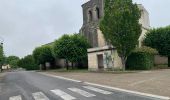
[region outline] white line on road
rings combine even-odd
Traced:
[[[83,88],[85,88],[99,93],[107,95],[110,94],[112,94],[112,92],[107,91],[97,88],[90,86],[83,86]]]
[[[113,87],[108,86],[104,85],[96,84],[95,83],[83,82],[84,83],[84,84],[96,86],[105,88],[114,90],[118,91],[122,92],[120,91],[128,93],[135,94],[139,95],[144,96],[155,98],[165,100],[170,100],[170,97],[162,96],[151,94],[145,93],[134,91],[124,89]],[[61,76],[57,76],[48,74],[40,73],[40,74],[48,76],[54,77],[65,80],[76,82],[80,83],[81,82],[83,81],[81,81],[72,79],[63,77]]]
[[[95,95],[80,89],[76,88],[67,88],[70,90],[83,96],[88,97],[93,97],[97,95]]]
[[[9,100],[22,100],[21,95],[17,96],[14,96],[9,98]]]
[[[166,76],[162,76],[160,77],[156,77],[148,79],[135,82],[129,85],[129,86],[133,86],[143,83],[147,82],[152,81],[163,78],[164,77],[168,77]]]
[[[44,73],[40,73],[40,74],[52,77],[65,80],[71,81],[79,83],[83,81],[81,81],[72,79],[63,77],[61,76],[52,75]]]
[[[143,96],[147,97],[145,96],[150,97],[163,100],[170,100],[170,97],[168,97],[156,95],[146,93],[142,93],[140,92],[134,91],[123,89],[118,88],[114,87],[112,87],[104,85],[96,84],[94,83],[84,82],[85,84],[90,85],[101,87],[109,89],[116,90],[122,92],[124,92],[134,94]]]
[[[65,92],[58,89],[54,90],[51,90],[51,92],[52,92],[56,95],[60,97],[65,100],[72,100],[76,99],[76,98],[66,93]]]
[[[33,96],[35,100],[49,100],[47,96],[41,92],[35,92],[37,93],[32,93]]]

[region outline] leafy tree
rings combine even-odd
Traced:
[[[19,57],[15,56],[10,56],[6,58],[6,63],[8,64],[13,68],[17,68],[18,67],[17,64],[20,59]]]
[[[32,55],[27,55],[29,56],[26,56],[18,61],[18,66],[26,69],[27,70],[38,70],[39,68],[34,59]]]
[[[131,53],[138,43],[138,40],[141,33],[141,24],[140,26],[139,21],[141,14],[141,13],[137,5],[132,3],[132,0],[105,0],[105,9],[104,7],[105,14],[100,24],[100,28],[107,42],[111,43],[111,44],[117,48],[118,53],[121,58],[123,66],[124,71],[125,69],[125,65],[127,58]]]
[[[149,46],[158,50],[159,54],[163,55],[168,57],[168,65],[170,68],[170,26],[166,26],[168,27],[154,29],[150,30],[147,35],[144,41],[144,44],[147,46]]]
[[[78,34],[75,34],[71,36],[71,38],[74,42],[75,46],[74,55],[72,58],[73,59],[69,61],[74,62],[85,63],[83,64],[87,63],[87,58],[88,60],[87,55],[87,49],[90,48],[90,45],[85,37]],[[79,69],[81,66],[78,66]]]
[[[46,62],[50,62],[50,63],[54,62],[55,59],[54,58],[52,54],[52,51],[50,46],[44,46],[36,48],[33,52],[33,56],[37,64],[40,64],[38,65],[43,64],[43,66]],[[46,70],[46,65],[45,68]]]
[[[73,34],[75,35],[63,35],[60,39],[56,40],[53,47],[53,51],[56,58],[66,59],[67,65],[67,70],[68,68],[68,61],[71,62],[72,62],[72,66],[73,68],[73,63],[84,61],[88,60],[87,59],[87,49],[89,46],[88,42],[87,41],[84,37],[77,34]]]

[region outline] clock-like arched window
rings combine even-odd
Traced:
[[[96,13],[97,19],[100,19],[100,10],[97,6],[96,8]]]
[[[88,13],[88,17],[89,21],[92,21],[93,19],[93,14],[91,10],[89,10]]]

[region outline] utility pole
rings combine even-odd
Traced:
[[[1,73],[3,69],[2,68],[3,63],[4,59],[3,48],[3,42],[4,40],[1,36],[0,39],[0,67]]]

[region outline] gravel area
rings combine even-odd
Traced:
[[[84,73],[80,72],[42,72],[44,73],[53,74],[59,76],[61,76],[78,80],[95,83],[99,84],[106,85],[114,87],[126,89],[136,91],[153,94],[157,95],[168,96],[170,97],[170,69],[166,69],[168,70],[163,70],[145,71],[133,73],[116,74],[112,73],[96,73],[88,72]]]

